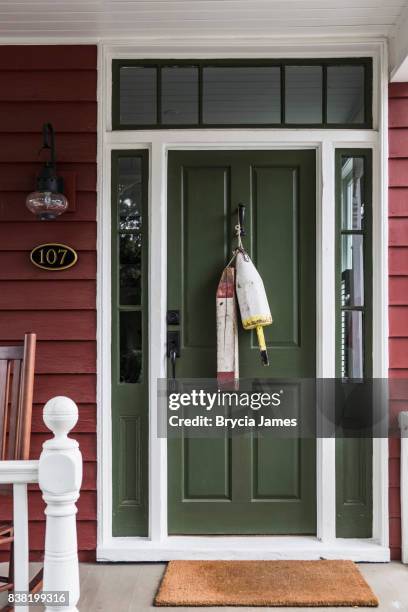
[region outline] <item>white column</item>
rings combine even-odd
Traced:
[[[69,591],[69,606],[63,608],[65,612],[77,612],[77,604],[79,597],[79,572],[77,548],[76,517],[77,509],[75,503],[77,501],[82,480],[82,458],[77,441],[66,436],[78,421],[78,410],[76,404],[70,399],[62,396],[51,399],[44,407],[43,418],[46,425],[53,432],[54,437],[44,443],[39,462],[39,483],[46,506],[46,525],[43,591]],[[45,612],[61,612],[62,608],[48,605]]]
[[[400,484],[401,510],[401,538],[402,542],[401,546],[402,562],[408,564],[408,412],[401,412],[399,415],[399,424],[401,431],[401,455],[400,459],[401,463]]]

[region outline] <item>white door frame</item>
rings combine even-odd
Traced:
[[[373,538],[368,540],[338,539],[335,534],[335,439],[317,439],[317,536],[257,537],[167,536],[167,443],[156,435],[157,378],[166,378],[166,349],[167,219],[167,151],[175,149],[315,149],[317,153],[316,187],[317,369],[317,377],[335,377],[335,148],[370,148],[373,152],[373,248],[373,376],[388,377],[388,319],[387,126],[387,44],[382,40],[363,43],[305,45],[301,50],[299,44],[282,50],[282,45],[252,43],[251,52],[241,47],[218,47],[210,41],[193,47],[145,42],[138,48],[134,45],[99,45],[98,68],[98,234],[97,306],[98,310],[97,396],[98,412],[98,526],[97,559],[103,561],[154,561],[185,558],[313,558],[326,557],[373,561],[389,561],[388,524],[388,439],[373,439]],[[310,130],[284,129],[111,131],[111,62],[113,58],[179,57],[298,57],[371,56],[373,60],[373,130]],[[149,149],[149,374],[149,537],[112,537],[111,330],[111,183],[110,153],[114,149]]]

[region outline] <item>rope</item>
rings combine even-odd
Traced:
[[[241,235],[241,227],[239,223],[235,226],[235,230],[237,241],[237,247],[234,249],[233,254],[230,260],[226,266],[226,268],[230,267],[239,252],[241,252],[245,260],[248,261],[249,257],[243,246]]]

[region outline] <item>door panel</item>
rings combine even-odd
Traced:
[[[245,246],[253,258],[262,276],[270,302],[274,323],[267,329],[266,336],[271,365],[267,370],[261,365],[255,333],[240,331],[240,378],[315,377],[315,151],[186,151],[169,153],[168,196],[168,308],[181,310],[181,356],[177,361],[177,378],[216,378],[216,340],[215,297],[217,285],[223,268],[231,256],[237,205],[241,202],[247,205]],[[169,440],[169,533],[258,534],[315,533],[315,440],[274,440],[254,433],[250,436],[219,439],[197,439]],[[293,401],[297,402],[299,389],[295,387]]]

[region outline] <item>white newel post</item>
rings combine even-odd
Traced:
[[[44,443],[39,462],[39,485],[46,503],[46,524],[43,591],[69,591],[69,606],[61,608],[50,605],[46,606],[46,612],[76,612],[79,598],[79,570],[77,548],[76,516],[77,510],[76,505],[82,480],[82,458],[77,441],[67,436],[78,420],[78,409],[75,403],[69,398],[61,396],[49,400],[44,407],[43,420],[55,436]]]
[[[406,564],[408,563],[408,412],[404,411],[404,412],[399,413],[399,426],[401,430],[400,477],[401,518],[401,544],[402,562]]]

